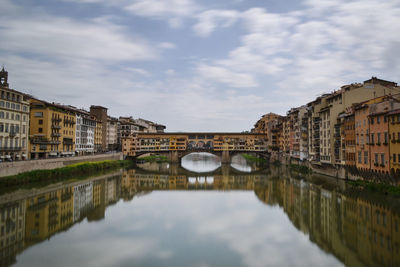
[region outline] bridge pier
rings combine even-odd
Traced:
[[[231,162],[230,152],[226,150],[222,151],[221,163],[225,164],[224,163],[230,164]]]
[[[178,151],[169,151],[168,156],[168,161],[171,163],[181,163],[181,157],[180,159]]]

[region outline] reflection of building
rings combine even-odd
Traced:
[[[368,199],[369,195],[364,196],[352,194],[345,194],[310,183],[293,179],[281,179],[272,181],[262,190],[257,188],[256,193],[260,200],[270,205],[276,203],[283,207],[293,224],[300,230],[308,234],[311,241],[315,243],[323,250],[334,255],[348,266],[399,266],[400,262],[400,212],[389,206],[386,198],[382,195],[382,200],[377,199],[373,201]]]
[[[74,221],[77,221],[87,214],[88,210],[92,208],[93,202],[93,185],[92,181],[87,183],[78,185],[74,187],[74,195],[73,193],[74,201]]]
[[[23,250],[24,245],[25,233],[25,200],[20,200],[7,203],[0,205],[0,266],[6,266],[10,265],[15,262],[15,258],[17,253]]]

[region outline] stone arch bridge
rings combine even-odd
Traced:
[[[195,152],[207,152],[219,156],[223,163],[229,163],[233,154],[246,153],[253,153],[265,158],[269,157],[267,150],[267,138],[266,134],[252,133],[230,133],[208,132],[192,132],[188,133],[179,132],[175,133],[138,133],[122,138],[122,152],[126,158],[135,158],[141,155],[150,153],[167,154],[170,162],[180,162],[181,158],[188,154]]]

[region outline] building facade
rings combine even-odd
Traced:
[[[28,158],[28,147],[29,125],[29,107],[28,96],[22,93],[8,87],[8,72],[3,69],[0,72],[0,160],[20,160]]]
[[[31,97],[30,102],[31,111],[30,116],[29,149],[30,157],[35,159],[42,158],[66,156],[72,156],[75,154],[76,120],[76,114],[70,110],[58,104],[53,103],[49,103],[45,101],[32,98]]]

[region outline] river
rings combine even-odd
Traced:
[[[119,170],[103,175],[82,180],[73,180],[9,192],[0,194],[0,266],[236,266],[400,266],[400,202],[398,198],[362,191],[357,191],[343,181],[321,176],[303,176],[292,173],[284,168],[267,168],[248,163],[241,157],[234,158],[232,165],[221,165],[217,158],[204,154],[192,154],[183,158],[181,166],[164,163],[146,163],[129,170]]]

